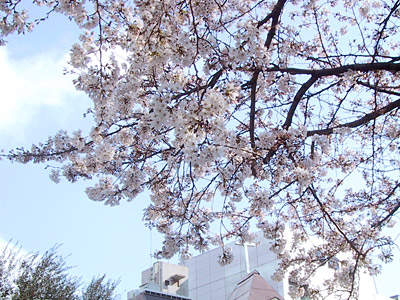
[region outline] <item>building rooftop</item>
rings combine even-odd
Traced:
[[[261,276],[259,272],[255,270],[247,275],[246,277],[239,282],[227,300],[284,300],[284,298]]]
[[[131,299],[138,300],[160,300],[164,299],[177,300],[190,300],[189,298],[181,296],[168,294],[165,293],[148,290],[144,290],[138,295]]]

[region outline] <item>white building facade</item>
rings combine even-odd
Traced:
[[[251,246],[242,245],[232,242],[226,246],[231,248],[234,255],[234,259],[232,263],[223,267],[218,264],[218,259],[222,252],[220,248],[214,249],[210,251],[192,258],[184,263],[189,269],[188,292],[188,297],[194,300],[226,300],[235,288],[236,284],[246,277],[248,273],[256,270],[267,281],[269,285],[287,300],[293,300],[289,295],[289,289],[290,285],[287,278],[280,282],[273,281],[271,277],[275,272],[279,266],[279,261],[275,253],[270,250],[272,242],[264,238],[262,232],[257,232],[255,240],[255,245]],[[392,300],[391,298],[380,295],[376,293],[373,277],[366,273],[362,273],[359,277],[359,281],[358,300]],[[339,265],[335,264],[336,259],[328,262],[325,266],[319,269],[313,279],[316,284],[321,284],[323,290],[323,282],[329,278],[333,278],[334,271]],[[337,299],[336,295],[331,295],[325,298],[326,300]]]
[[[253,244],[241,244],[233,242],[225,245],[231,249],[235,259],[230,265],[220,266],[218,262],[222,250],[217,248],[192,258],[179,265],[175,265],[164,262],[157,262],[150,268],[142,272],[142,281],[140,289],[128,293],[128,300],[135,300],[144,291],[152,291],[163,294],[169,297],[174,295],[191,300],[228,300],[238,283],[242,281],[251,272],[256,271],[270,286],[274,290],[286,300],[293,300],[289,295],[290,284],[287,278],[279,282],[273,281],[271,277],[279,267],[279,261],[275,253],[271,251],[271,241],[264,238],[262,232],[258,232]],[[394,300],[376,293],[373,277],[367,273],[359,272],[358,300]],[[328,261],[324,266],[317,270],[313,278],[313,284],[321,287],[320,291],[324,291],[324,282],[334,277],[335,270],[340,267],[340,257]],[[325,300],[338,299],[337,295],[326,295]],[[301,299],[306,300],[307,296]]]
[[[234,259],[232,263],[223,267],[219,265],[218,258],[222,252],[220,248],[214,249],[203,254],[194,257],[184,263],[189,269],[189,297],[193,300],[226,300],[230,295],[239,281],[243,279],[247,274],[246,257],[245,253],[247,246],[248,256],[248,266],[250,271],[257,270],[264,279],[280,294],[284,296],[284,292],[288,288],[284,286],[284,282],[277,282],[270,280],[278,266],[279,262],[275,254],[270,249],[272,243],[264,238],[259,232],[255,240],[256,245],[250,246],[239,245],[234,242],[226,245],[232,249]]]
[[[188,268],[185,266],[172,264],[165,262],[157,261],[159,262],[154,263],[153,266],[143,271],[142,270],[141,283],[139,289],[128,292],[128,300],[133,300],[137,298],[143,291],[151,291],[168,295],[174,295],[181,296],[181,298],[187,298],[188,294]]]

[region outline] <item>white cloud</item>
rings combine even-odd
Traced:
[[[5,136],[12,136],[17,140],[24,135],[27,128],[41,120],[41,112],[43,111],[61,114],[55,119],[60,122],[57,127],[62,126],[62,120],[69,113],[78,107],[82,110],[82,101],[70,101],[83,97],[82,94],[76,91],[73,85],[71,76],[67,76],[63,75],[63,69],[67,65],[68,53],[62,57],[58,56],[53,53],[43,53],[37,56],[29,57],[19,60],[12,59],[9,54],[7,47],[0,47],[0,103],[1,107],[0,112],[0,135]],[[86,106],[87,107],[88,102],[84,101]]]

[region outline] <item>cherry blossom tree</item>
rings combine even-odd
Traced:
[[[57,182],[61,176],[72,182],[90,178],[95,184],[87,189],[88,198],[113,206],[125,201],[131,201],[145,189],[151,191],[151,203],[143,215],[149,227],[154,227],[165,236],[164,246],[158,254],[168,258],[179,252],[184,258],[194,250],[204,250],[210,245],[222,246],[221,264],[229,263],[233,257],[223,245],[228,238],[236,237],[246,241],[251,239],[250,231],[257,228],[274,241],[274,250],[282,261],[276,278],[281,279],[285,270],[291,270],[290,281],[298,283],[292,294],[300,296],[314,271],[342,251],[351,254],[335,272],[335,290],[341,289],[350,297],[356,297],[357,269],[366,268],[373,274],[380,269],[370,259],[374,251],[385,262],[392,260],[393,239],[381,232],[392,225],[400,207],[399,155],[400,59],[400,1],[380,0],[255,0],[149,0],[145,1],[107,0],[33,0],[34,4],[49,8],[42,19],[31,20],[21,1],[1,0],[0,30],[4,43],[7,34],[28,32],[54,12],[65,14],[83,30],[79,42],[71,46],[70,71],[77,75],[74,84],[94,101],[87,113],[95,118],[92,130],[86,135],[79,131],[69,134],[63,131],[30,149],[19,148],[3,155],[12,161],[42,163],[55,165],[50,177]],[[318,237],[320,243],[309,246],[310,237]],[[285,237],[285,230],[291,231],[292,239]]]

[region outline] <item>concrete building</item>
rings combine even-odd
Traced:
[[[133,296],[130,299],[128,295],[128,300],[161,300],[165,299],[176,300],[190,300],[189,298],[181,296],[174,295],[148,290],[144,290],[139,293],[139,294]]]
[[[134,298],[145,291],[157,292],[158,293],[170,295],[186,297],[188,296],[188,268],[185,266],[172,264],[165,262],[157,261],[159,262],[154,263],[152,267],[143,271],[142,274],[141,284],[138,290],[135,290],[128,293],[128,300],[137,300],[142,298]]]
[[[231,248],[234,255],[234,259],[232,263],[223,267],[218,264],[218,258],[221,254],[222,250],[218,248],[192,258],[184,263],[189,269],[189,275],[188,296],[193,300],[227,300],[230,296],[238,283],[242,281],[251,271],[257,270],[260,276],[264,278],[273,289],[286,300],[293,300],[289,295],[290,284],[287,278],[280,282],[273,281],[271,277],[278,268],[279,262],[275,254],[270,250],[271,242],[263,237],[263,233],[257,232],[255,240],[255,244],[240,244],[233,242],[225,246]],[[359,300],[392,300],[390,298],[377,294],[375,288],[372,276],[366,273],[360,273]],[[333,258],[323,267],[318,270],[313,278],[313,283],[320,284],[322,288],[325,280],[331,278],[333,279],[335,269],[340,267],[339,259]],[[326,297],[327,300],[336,299],[334,294]]]
[[[225,246],[232,248],[234,259],[231,264],[224,266],[218,265],[218,259],[222,252],[220,247],[194,257],[180,265],[175,265],[164,262],[157,262],[150,268],[142,272],[142,280],[140,290],[128,292],[128,300],[155,300],[162,299],[187,300],[293,300],[289,295],[290,284],[286,277],[282,282],[275,282],[271,278],[279,266],[279,261],[276,256],[270,249],[272,245],[270,241],[264,238],[262,232],[257,232],[254,244],[242,244],[233,242]],[[360,273],[359,300],[394,300],[376,293],[373,277],[366,273]],[[318,270],[313,278],[313,283],[324,285],[324,280],[331,278],[335,274],[335,270],[340,267],[340,258],[335,257]],[[326,297],[327,300],[335,299],[334,295]]]
[[[189,297],[193,300],[226,300],[230,295],[240,281],[247,276],[250,271],[257,270],[262,277],[270,284],[272,288],[285,297],[284,292],[288,290],[284,282],[273,282],[271,278],[278,266],[279,261],[274,253],[270,251],[271,243],[262,236],[262,233],[256,233],[256,244],[247,244],[243,245],[233,242],[226,246],[231,248],[234,256],[234,260],[231,264],[224,266],[218,265],[218,258],[223,251],[219,248],[214,249],[200,255],[194,257],[184,263],[189,269]]]

